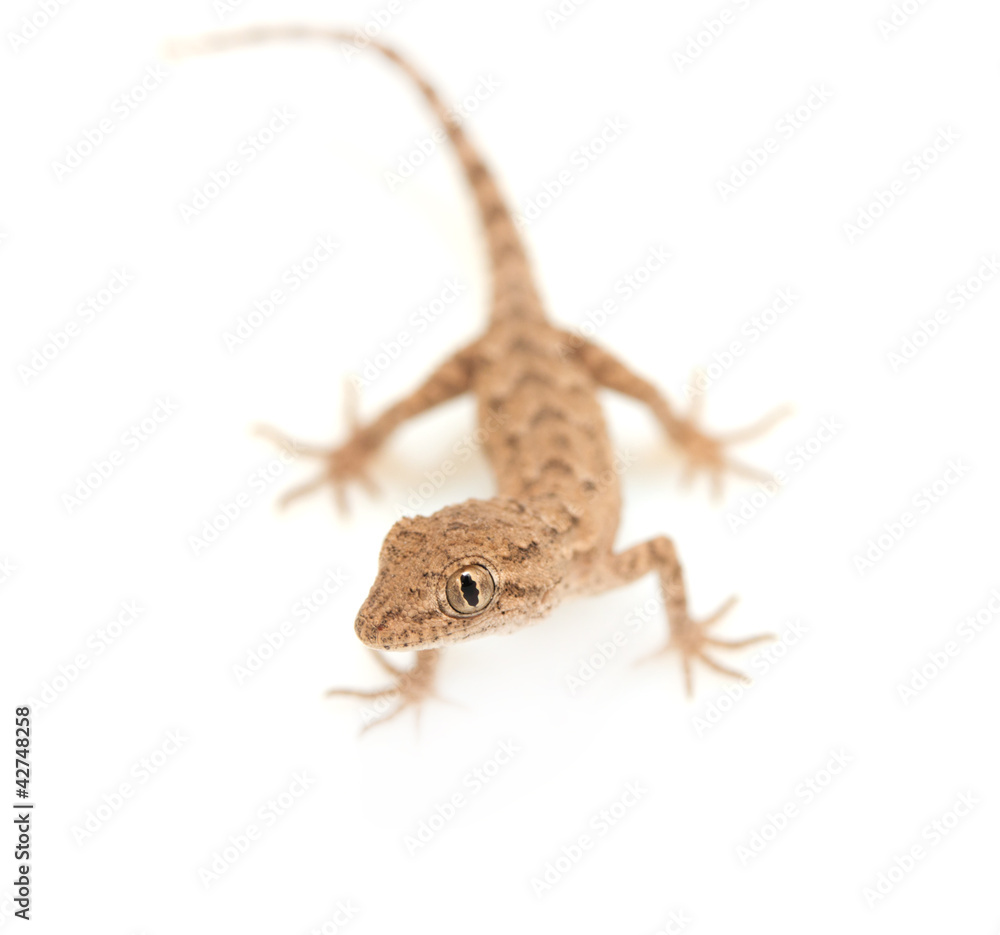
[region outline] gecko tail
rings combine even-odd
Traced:
[[[164,46],[166,58],[176,61],[199,55],[276,42],[307,40],[345,43],[361,49],[371,48],[392,62],[410,78],[430,106],[451,141],[477,205],[486,240],[493,283],[493,320],[512,318],[544,319],[543,307],[538,295],[522,238],[492,173],[467,137],[455,112],[446,108],[435,89],[411,63],[392,48],[379,41],[341,29],[290,24],[261,26],[215,32],[192,38],[172,40]]]

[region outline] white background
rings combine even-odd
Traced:
[[[382,59],[314,45],[259,49],[176,64],[126,120],[114,111],[171,37],[270,20],[362,24],[386,4],[249,1],[222,15],[206,0],[146,6],[108,0],[69,4],[15,52],[10,38],[40,6],[21,1],[4,6],[0,273],[3,277],[0,538],[5,738],[13,742],[13,706],[36,698],[32,750],[34,931],[333,932],[338,901],[352,912],[345,932],[656,932],[681,917],[688,932],[998,932],[998,635],[989,595],[998,588],[997,285],[989,282],[901,367],[888,357],[998,252],[997,8],[984,0],[929,0],[886,36],[887,2],[588,2],[557,24],[545,3],[404,2],[382,34],[422,64],[450,101],[469,96],[488,77],[501,85],[469,115],[469,126],[520,211],[566,169],[572,181],[526,229],[553,318],[578,327],[609,296],[620,300],[595,337],[678,399],[695,366],[711,368],[707,423],[718,430],[742,425],[786,401],[796,414],[740,455],[787,478],[773,498],[738,480],[714,503],[704,481],[685,491],[651,417],[630,402],[606,401],[615,444],[638,459],[626,473],[621,545],[669,533],[685,562],[693,612],[706,615],[733,592],[742,600],[720,630],[727,636],[805,629],[772,664],[750,650],[729,658],[757,676],[736,702],[731,684],[702,669],[689,702],[674,658],[632,665],[664,640],[659,615],[635,629],[633,609],[656,597],[655,579],[557,610],[542,626],[445,653],[439,702],[359,737],[360,706],[322,697],[328,686],[378,687],[385,678],[353,634],[352,620],[373,578],[380,541],[408,495],[474,427],[472,402],[455,403],[399,431],[377,468],[383,498],[352,491],[352,517],[339,519],[325,491],[281,514],[275,499],[313,469],[291,464],[261,489],[254,472],[280,466],[251,427],[261,421],[322,443],[344,437],[343,384],[403,331],[413,340],[362,394],[366,417],[401,395],[484,325],[486,282],[479,230],[452,155],[439,150],[393,191],[385,179],[434,127],[418,95]],[[235,351],[223,339],[326,234],[342,247]],[[295,118],[195,219],[180,211],[279,107]],[[487,465],[477,455],[419,506],[422,512],[493,490]],[[241,682],[235,668],[287,619],[296,629],[258,672]],[[728,198],[716,185],[769,136],[779,148]],[[673,258],[626,302],[615,286],[661,245]],[[627,636],[598,674],[574,693],[566,679],[618,631]],[[451,278],[468,287],[426,331],[410,320]],[[75,311],[122,268],[131,282],[90,324]],[[814,85],[831,95],[789,139],[778,125]],[[412,856],[406,842],[458,791],[465,804]],[[253,823],[261,836],[212,883],[201,873]],[[906,187],[859,237],[844,228],[897,179]],[[535,884],[582,833],[594,845],[548,889]],[[866,569],[856,559],[908,510],[915,523]],[[904,700],[901,686],[952,640],[954,653],[923,689]],[[878,900],[864,894],[916,843],[924,855]],[[757,341],[746,331],[782,288],[798,298]],[[293,614],[333,569],[346,583],[308,620]],[[208,549],[192,542],[241,493],[247,506]],[[112,132],[69,173],[56,168],[105,117]],[[82,504],[66,497],[116,449],[120,463]],[[599,816],[632,782],[645,791],[605,835]],[[164,399],[177,409],[140,444],[123,437]],[[626,128],[586,169],[581,151],[612,117]],[[71,321],[79,332],[35,374],[23,368]],[[260,815],[303,772],[311,783],[277,821]],[[966,793],[979,803],[936,844],[933,828]],[[186,739],[151,775],[141,766],[174,731]],[[913,161],[944,131],[958,137],[925,170]],[[142,610],[123,633],[111,624],[129,600]],[[126,781],[134,793],[113,813],[101,806]],[[733,13],[716,39],[701,31],[725,9]],[[518,752],[496,772],[490,762],[504,741]],[[15,867],[6,838],[2,878],[9,893]],[[850,763],[832,778],[822,770],[835,752]],[[675,56],[699,38],[704,49],[687,64]],[[768,816],[796,807],[779,834]],[[984,627],[958,630],[979,609]],[[474,770],[494,773],[476,792]]]

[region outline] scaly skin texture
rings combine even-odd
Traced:
[[[767,428],[775,416],[741,432],[712,439],[698,427],[696,409],[681,417],[654,386],[591,342],[554,326],[545,316],[522,240],[494,178],[430,85],[393,50],[375,41],[369,44],[410,76],[448,133],[477,204],[483,224],[493,280],[490,322],[483,336],[442,363],[424,384],[367,425],[354,424],[348,441],[330,450],[298,444],[271,430],[274,441],[323,461],[321,475],[287,495],[286,502],[329,481],[342,501],[344,485],[356,480],[371,486],[366,470],[371,460],[397,425],[466,392],[476,395],[485,451],[496,475],[498,496],[449,506],[432,515],[400,519],[389,531],[381,551],[377,577],[356,619],[355,632],[365,644],[377,650],[418,650],[416,665],[403,671],[378,658],[394,680],[387,688],[373,691],[338,689],[330,693],[373,699],[396,699],[383,720],[432,696],[440,646],[512,629],[540,619],[567,598],[622,586],[654,570],[659,576],[669,627],[667,648],[679,651],[689,693],[694,659],[728,675],[740,675],[711,658],[709,647],[744,647],[769,636],[733,641],[712,638],[708,629],[727,611],[732,600],[702,622],[688,615],[682,571],[671,540],[661,536],[617,553],[613,549],[622,504],[615,462],[597,392],[606,387],[646,403],[687,460],[688,470],[708,470],[716,489],[726,469],[748,476],[759,475],[726,455],[726,444],[747,439]],[[320,39],[351,42],[348,32],[288,25],[209,36],[195,52],[284,39]],[[471,568],[495,589],[487,601],[461,572]],[[456,609],[446,590],[454,574],[454,595],[469,593],[477,605]]]

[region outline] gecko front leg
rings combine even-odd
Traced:
[[[373,651],[376,660],[381,667],[393,677],[393,683],[383,689],[369,690],[343,689],[329,689],[326,696],[347,696],[377,701],[398,699],[398,703],[385,714],[370,721],[362,728],[364,732],[393,718],[407,708],[413,706],[419,718],[420,705],[430,697],[437,697],[434,692],[435,678],[441,651],[435,649],[417,651],[415,664],[409,669],[404,670],[394,667],[381,652]]]
[[[285,450],[295,454],[317,459],[324,463],[318,476],[286,493],[280,500],[282,507],[328,483],[332,486],[339,509],[346,512],[346,485],[351,481],[358,481],[372,494],[378,490],[368,473],[371,460],[394,430],[403,423],[470,390],[477,357],[478,342],[461,349],[447,360],[415,391],[392,406],[367,425],[360,425],[352,408],[347,415],[351,433],[347,441],[332,449],[298,442],[271,427],[260,427],[260,433]]]
[[[726,470],[752,480],[770,480],[771,475],[744,464],[727,453],[728,446],[750,440],[764,433],[788,413],[786,408],[779,409],[747,428],[715,436],[707,434],[700,425],[704,397],[700,395],[694,397],[686,415],[677,414],[663,394],[649,381],[635,373],[606,350],[579,336],[566,332],[565,337],[566,345],[584,365],[598,384],[644,403],[648,406],[673,443],[679,447],[686,459],[685,479],[689,479],[696,470],[703,469],[709,473],[714,493],[718,498],[722,491],[722,478]]]
[[[704,620],[695,620],[689,614],[682,568],[671,540],[663,535],[609,557],[603,566],[602,589],[625,585],[654,570],[658,573],[669,626],[669,639],[653,656],[677,650],[681,657],[687,695],[692,695],[692,663],[697,660],[721,674],[740,679],[745,678],[743,674],[716,661],[709,653],[710,648],[737,649],[774,638],[772,634],[764,634],[737,640],[726,640],[711,636],[708,631],[737,603],[733,596]]]

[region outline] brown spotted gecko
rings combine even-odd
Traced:
[[[617,552],[614,546],[622,503],[613,452],[598,396],[600,388],[613,390],[646,404],[685,458],[688,470],[705,469],[718,489],[724,471],[757,478],[759,473],[728,456],[726,446],[758,436],[776,420],[777,413],[746,429],[714,437],[699,428],[697,402],[682,416],[655,387],[598,345],[552,323],[546,315],[522,239],[494,177],[438,94],[408,61],[380,41],[368,44],[409,75],[446,130],[478,207],[490,260],[493,287],[489,323],[480,338],[454,352],[414,391],[367,424],[354,423],[348,440],[332,449],[303,445],[269,429],[278,444],[322,462],[318,477],[288,493],[285,502],[330,483],[342,506],[345,486],[352,481],[373,489],[367,469],[386,440],[400,424],[465,393],[475,394],[480,423],[494,425],[483,445],[497,479],[497,496],[450,505],[432,515],[402,518],[390,529],[380,553],[377,576],[355,620],[356,636],[373,650],[416,650],[416,663],[400,670],[377,652],[379,663],[391,676],[391,685],[374,691],[334,689],[329,694],[396,700],[382,721],[432,696],[441,647],[537,622],[565,600],[623,586],[653,571],[659,578],[670,631],[664,650],[679,652],[689,695],[694,660],[728,676],[741,674],[717,662],[710,651],[750,646],[770,635],[733,640],[712,636],[711,629],[734,603],[732,598],[704,620],[689,615],[682,570],[672,540],[662,535]],[[314,39],[351,43],[354,37],[343,30],[280,25],[214,34],[188,45],[187,52],[212,51],[277,40]]]

